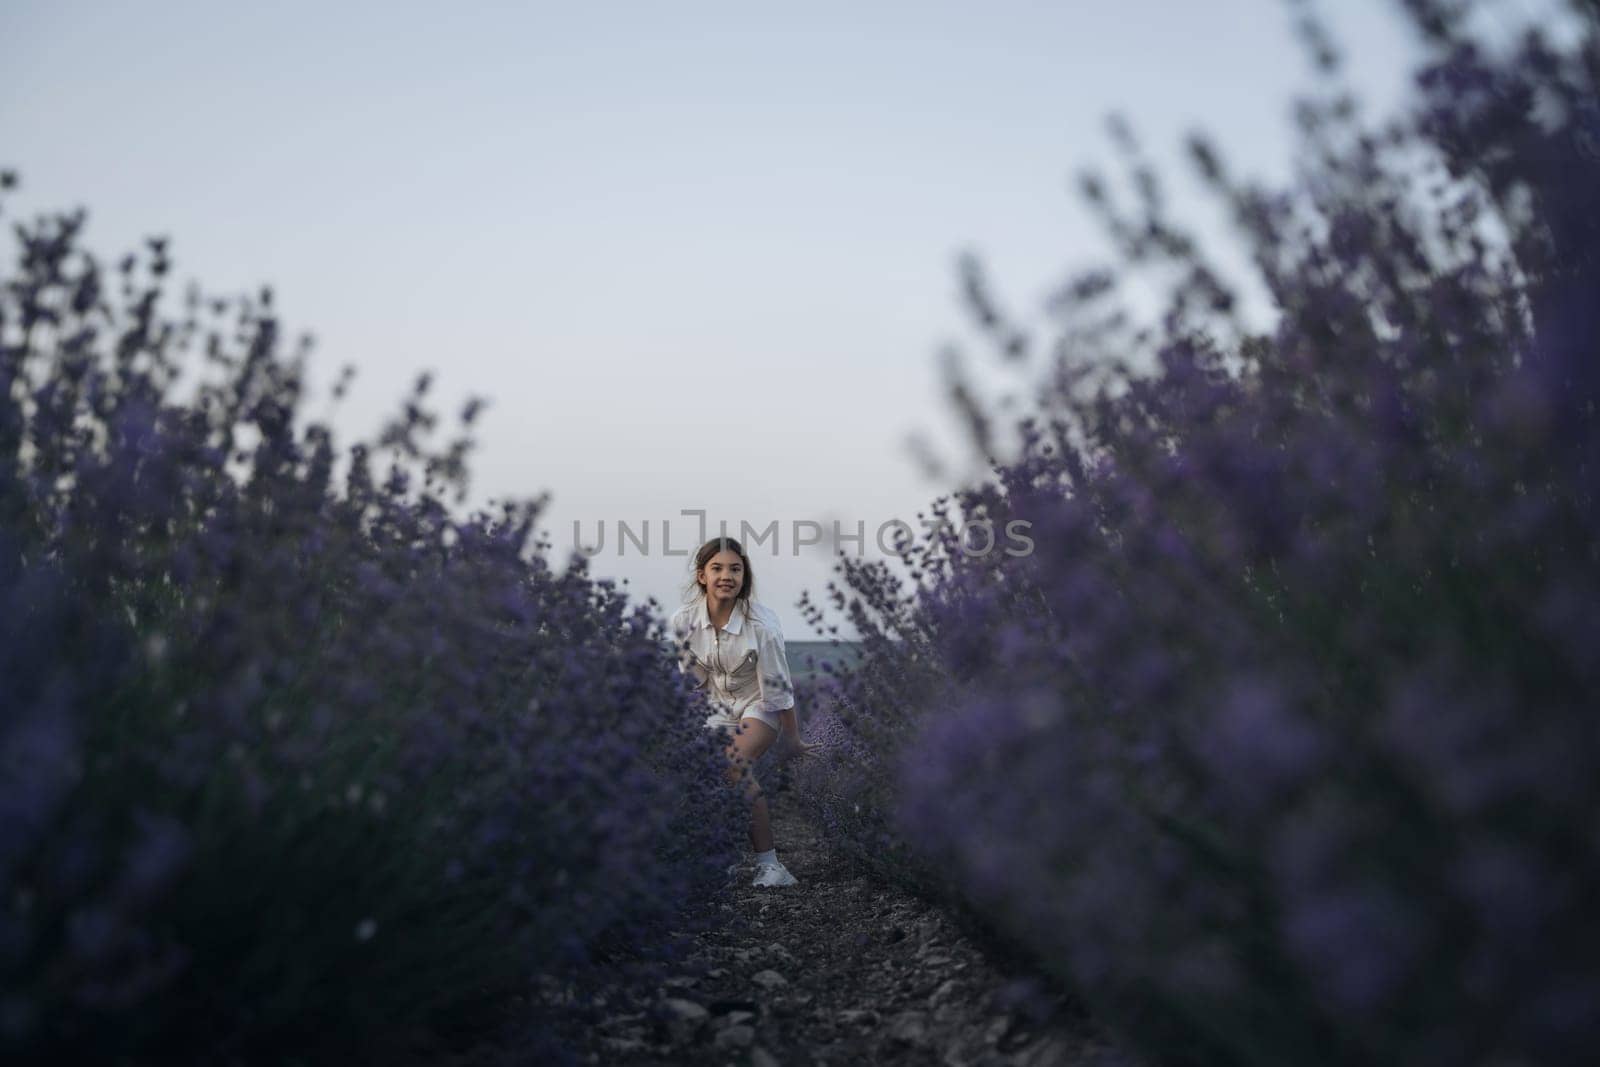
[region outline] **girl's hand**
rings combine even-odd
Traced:
[[[795,758],[805,757],[822,747],[820,743],[803,741],[798,733],[783,732],[777,742],[777,755],[780,762]]]

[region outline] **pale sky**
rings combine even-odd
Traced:
[[[333,420],[345,437],[373,432],[422,369],[437,370],[435,393],[452,415],[469,392],[492,397],[479,425],[473,500],[553,494],[547,527],[558,560],[570,554],[575,518],[590,542],[603,519],[608,541],[590,569],[674,607],[686,564],[660,552],[664,526],[679,550],[698,532],[682,509],[707,509],[711,523],[780,523],[779,556],[756,555],[757,590],[796,639],[815,636],[792,606],[803,586],[820,595],[830,564],[814,551],[793,555],[794,521],[867,526],[914,515],[944,488],[922,477],[905,443],[920,430],[953,457],[965,455],[940,389],[936,350],[954,340],[982,359],[957,295],[956,254],[970,248],[985,259],[1006,307],[1033,323],[1043,297],[1069,270],[1102,259],[1106,246],[1072,188],[1079,167],[1114,162],[1102,121],[1112,109],[1126,114],[1168,174],[1179,206],[1215,220],[1180,160],[1183,133],[1204,127],[1240,173],[1282,179],[1291,167],[1290,95],[1312,82],[1283,0],[750,4],[79,4],[13,0],[0,6],[0,163],[23,177],[8,214],[87,206],[89,244],[110,260],[153,233],[171,237],[178,280],[233,294],[271,284],[287,328],[316,334],[311,416],[343,362],[360,367],[352,395]],[[1386,0],[1339,0],[1332,21],[1369,109],[1382,114],[1400,98],[1416,49]],[[617,520],[651,526],[651,555],[616,557]]]

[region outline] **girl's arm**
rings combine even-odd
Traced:
[[[795,709],[791,707],[780,711],[780,728],[778,742],[783,754],[783,758],[790,756],[803,756],[821,747],[820,743],[803,741],[799,731]]]
[[[757,631],[758,647],[758,672],[761,700],[764,706],[778,711],[780,722],[778,741],[786,755],[804,755],[821,746],[802,742],[794,702],[794,692],[781,627],[773,614],[764,613]]]

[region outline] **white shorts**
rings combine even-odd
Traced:
[[[704,722],[704,726],[709,729],[726,728],[733,730],[738,730],[741,721],[722,711],[718,711],[707,718]],[[776,714],[752,708],[744,712],[744,718],[763,722],[777,731],[781,729],[780,722]]]

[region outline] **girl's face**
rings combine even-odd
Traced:
[[[738,553],[728,549],[723,549],[709,559],[700,571],[699,577],[709,599],[733,599],[743,586],[745,571],[744,565]]]

